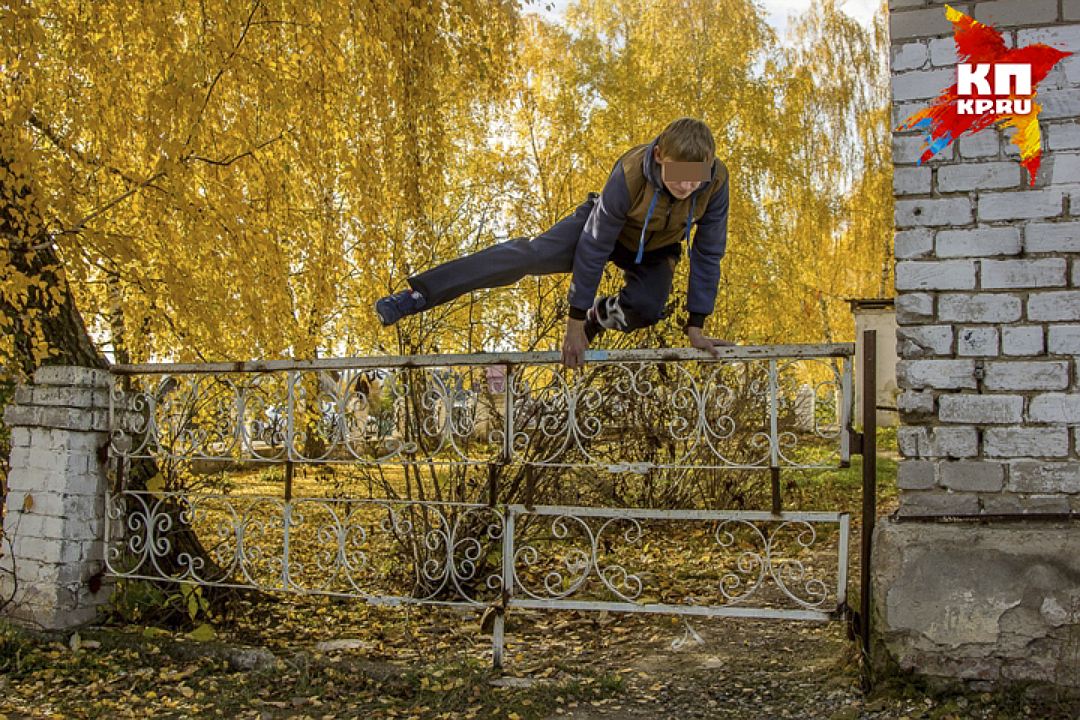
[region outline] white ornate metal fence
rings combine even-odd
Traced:
[[[358,358],[315,361],[116,366],[109,415],[117,482],[108,498],[108,571],[114,577],[345,596],[382,604],[441,604],[495,608],[494,659],[501,664],[505,613],[512,608],[589,610],[824,620],[840,617],[846,607],[849,516],[839,512],[782,511],[780,470],[845,466],[852,451],[852,348],[851,344],[726,348],[718,360],[694,350],[591,351],[585,371],[565,372],[556,353]],[[574,484],[604,477],[696,482],[729,472],[769,472],[771,511],[584,506],[535,495],[536,477],[575,473]],[[128,487],[125,468],[138,458],[154,459],[171,474],[197,466],[282,468],[279,494],[251,493],[240,485],[203,493],[180,486]],[[350,485],[294,484],[294,468],[307,465],[429,473],[439,488],[485,487],[485,497],[428,497],[420,487],[385,480],[382,495]],[[514,492],[499,485],[515,476]]]

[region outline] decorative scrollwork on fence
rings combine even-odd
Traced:
[[[827,610],[841,601],[838,572],[847,557],[835,530],[847,516],[802,517],[797,512],[779,519],[716,511],[611,511],[566,507],[523,508],[428,502],[278,498],[138,492],[109,495],[110,540],[106,557],[109,573],[115,577],[163,580],[274,591],[341,595],[394,601],[484,605],[503,595],[506,552],[513,564],[508,596],[554,607],[567,600],[586,605],[663,606],[677,613],[679,607]],[[515,518],[515,533],[507,533],[510,512]],[[206,553],[188,552],[198,544]]]
[[[252,589],[399,599],[406,602],[426,601],[465,604],[486,604],[502,590],[501,555],[505,525],[503,512],[493,507],[466,504],[317,499],[309,498],[286,501],[280,498],[136,492],[109,495],[110,542],[106,554],[107,570],[116,577],[163,580]],[[207,551],[202,555],[185,551],[197,544]]]
[[[846,459],[841,439],[848,420],[850,362],[806,354],[793,358],[732,357],[719,360],[604,360],[574,374],[551,362],[517,362],[416,367],[393,362],[377,367],[200,372],[178,370],[167,375],[128,374],[123,391],[117,382],[111,395],[112,451],[121,457],[163,457],[182,461],[273,462],[390,464],[407,463],[478,464],[495,461],[547,466],[580,466],[642,468],[709,468],[820,467]]]
[[[612,511],[613,517],[593,509],[545,508],[538,516],[523,510],[517,522],[525,528],[514,549],[514,593],[556,607],[565,600],[590,603],[667,604],[687,603],[717,607],[746,606],[819,610],[837,599],[837,568],[824,558],[837,558],[838,537],[833,531],[823,540],[809,520],[750,519],[691,511]],[[692,570],[683,578],[677,574],[688,567]]]

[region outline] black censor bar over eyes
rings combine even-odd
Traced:
[[[662,177],[665,182],[704,182],[709,180],[711,175],[711,163],[705,162],[666,161],[662,163]]]

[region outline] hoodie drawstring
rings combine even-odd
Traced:
[[[641,234],[639,241],[639,246],[635,260],[635,264],[640,264],[642,260],[645,246],[645,237],[648,224],[655,209],[660,191],[654,189],[654,193],[647,211]]]
[[[696,193],[691,198],[690,210],[687,218],[684,236],[685,242],[686,240],[688,251],[690,248],[690,236],[691,228],[694,218],[696,198]]]

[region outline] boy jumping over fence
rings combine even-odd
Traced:
[[[703,336],[704,319],[713,311],[720,274],[720,262],[726,251],[729,188],[727,167],[715,156],[715,143],[709,127],[699,120],[683,118],[671,122],[652,143],[631,148],[617,161],[600,195],[593,193],[573,213],[539,236],[513,239],[441,265],[407,279],[411,288],[377,300],[375,309],[385,327],[406,316],[443,304],[475,289],[512,285],[524,276],[572,272],[569,296],[569,314],[562,351],[562,363],[570,369],[581,367],[587,345],[606,328],[626,332],[654,324],[665,317],[674,271],[682,252],[682,241],[690,242],[691,228],[698,225],[689,253],[690,267],[687,301],[689,319],[685,328],[691,346],[718,354],[714,346],[732,344]],[[604,267],[609,260],[624,271],[624,286],[617,296],[596,296]]]

